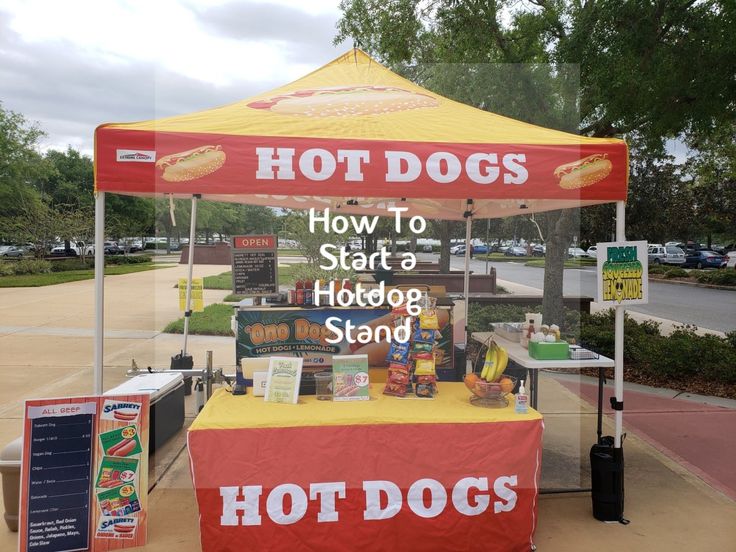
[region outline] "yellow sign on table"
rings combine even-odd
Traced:
[[[191,308],[192,312],[201,312],[204,310],[203,289],[203,278],[192,278],[191,299]],[[178,286],[179,292],[179,307],[180,311],[186,311],[186,298],[187,278],[180,278]]]

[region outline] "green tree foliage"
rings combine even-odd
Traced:
[[[21,114],[4,109],[0,102],[0,218],[15,216],[39,208],[41,201],[40,195],[34,186],[36,182],[46,176],[50,170],[38,151],[38,142],[44,134],[37,125],[28,122]]]
[[[661,152],[665,138],[688,134],[707,134],[724,121],[736,120],[736,81],[733,77],[736,55],[733,31],[736,26],[736,4],[726,0],[687,1],[637,0],[628,3],[611,0],[576,2],[557,0],[520,2],[484,0],[343,0],[336,42],[352,40],[410,78],[438,92],[487,110],[543,125],[599,137],[623,136]],[[549,259],[545,271],[545,318],[554,319],[561,317],[562,269],[566,247],[575,231],[575,214],[567,211],[544,214]],[[491,64],[486,71],[463,68],[434,70],[432,64]],[[500,86],[494,86],[494,64],[507,64]],[[571,125],[576,108],[580,124]],[[631,195],[639,195],[632,180]]]

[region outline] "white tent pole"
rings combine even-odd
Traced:
[[[105,263],[104,254],[105,222],[105,192],[96,192],[95,199],[95,235],[94,264],[95,290],[95,333],[94,340],[93,393],[98,395],[103,393],[103,370],[104,348],[104,267]]]
[[[186,356],[187,350],[188,333],[189,327],[189,322],[191,315],[191,294],[192,288],[194,252],[196,237],[197,203],[200,196],[196,194],[192,196],[190,230],[188,257],[188,273],[186,293],[186,300],[184,324],[184,339],[182,357]]]
[[[466,352],[469,339],[469,280],[470,276],[469,272],[470,254],[472,219],[472,200],[468,200],[464,215],[466,219],[465,252],[464,277],[464,285],[465,317],[465,326],[464,331]],[[466,373],[472,372],[472,367],[466,361]]]
[[[625,309],[623,305],[615,306],[615,373],[614,377],[615,383],[615,396],[616,400],[619,404],[623,402],[624,330],[624,323]],[[618,201],[616,204],[616,241],[625,241],[625,201]],[[623,414],[623,410],[615,410],[615,442],[614,447],[621,448]]]

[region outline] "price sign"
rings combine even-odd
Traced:
[[[232,260],[233,292],[242,295],[268,295],[278,293],[278,272],[277,239],[275,235],[259,236],[248,235],[250,236],[235,236],[232,241]]]
[[[28,548],[39,551],[61,551],[87,549],[89,545],[91,474],[93,466],[93,445],[94,417],[97,406],[95,402],[85,402],[37,407],[30,407],[28,415],[31,430],[28,469],[28,494],[27,521],[25,528]]]

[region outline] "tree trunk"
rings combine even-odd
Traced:
[[[440,249],[439,269],[441,273],[445,274],[450,272],[450,248],[451,226],[451,221],[442,220],[439,225]]]
[[[171,237],[169,232],[167,232],[166,241],[166,254],[169,255],[171,254]]]
[[[397,253],[397,237],[395,232],[391,232],[391,255],[396,257]]]
[[[416,253],[417,243],[417,238],[416,234],[412,234],[412,236],[410,242],[410,250],[412,253]]]
[[[572,228],[573,210],[568,209],[549,213],[546,245],[543,302],[543,320],[548,324],[562,324],[564,320],[563,305],[563,287],[564,263],[567,257],[567,249],[571,239]]]

